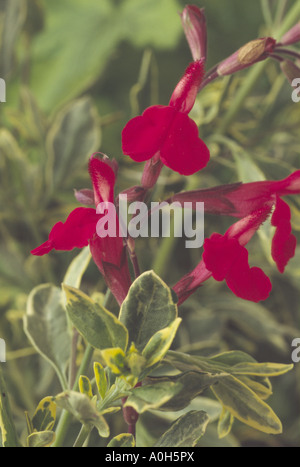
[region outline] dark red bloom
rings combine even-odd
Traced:
[[[261,269],[256,267],[250,268],[248,261],[248,252],[245,247],[261,224],[265,221],[270,212],[270,208],[265,208],[240,220],[231,226],[224,235],[214,233],[204,242],[202,259],[196,268],[191,272],[183,277],[173,288],[178,296],[179,304],[183,302],[203,284],[207,280],[211,277],[218,281],[225,280],[228,286],[235,295],[246,300],[258,302],[267,298],[272,288],[270,280]]]
[[[179,296],[180,304],[205,281],[211,276],[218,281],[225,280],[229,288],[238,296],[245,299],[255,301],[266,300],[271,290],[271,284],[266,275],[258,268],[250,268],[248,262],[248,253],[245,246],[266,219],[271,215],[271,225],[275,227],[275,231],[272,241],[271,254],[279,272],[283,273],[290,259],[294,256],[296,247],[296,238],[291,232],[291,213],[288,204],[280,198],[284,195],[300,194],[300,171],[296,171],[286,178],[279,181],[266,181],[244,184],[240,183],[203,190],[196,190],[192,192],[180,193],[172,197],[168,202],[204,202],[205,213],[210,213],[233,216],[241,219],[230,227],[224,236],[216,233],[204,241],[202,260],[194,270],[185,276],[175,285],[174,290]]]
[[[99,237],[96,232],[96,227],[101,217],[94,208],[80,207],[72,211],[64,223],[62,221],[55,224],[50,233],[47,241],[30,252],[34,255],[41,256],[48,253],[53,249],[66,251],[75,248],[82,248],[89,245],[93,259],[103,275],[106,282],[120,305],[126,296],[131,283],[125,248],[122,237],[118,235],[111,237],[107,236],[103,238]],[[97,207],[101,203],[113,203],[114,199],[115,172],[109,162],[92,157],[89,163],[89,171],[93,186],[93,191],[94,203]],[[77,192],[77,198],[85,201],[90,205],[91,199],[91,193],[88,189],[81,192]]]
[[[139,162],[147,161],[155,156],[159,155],[160,159],[164,165],[183,175],[190,175],[202,169],[207,165],[210,156],[208,148],[200,138],[197,125],[188,115],[193,106],[203,77],[204,69],[203,60],[199,60],[190,64],[185,73],[173,92],[168,106],[159,105],[150,107],[140,116],[131,119],[124,128],[122,134],[122,147],[124,154],[129,155],[134,161]]]

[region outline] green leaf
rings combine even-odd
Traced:
[[[30,86],[43,110],[51,110],[76,97],[96,82],[103,72],[108,62],[113,55],[119,43],[128,40],[141,47],[171,48],[182,34],[180,19],[178,15],[179,6],[177,0],[161,0],[157,3],[150,0],[123,0],[116,5],[110,0],[90,0],[86,2],[79,0],[52,0],[43,4],[47,20],[44,30],[33,39],[32,50],[32,64],[30,76]]]
[[[180,417],[160,438],[154,446],[163,448],[170,447],[194,447],[205,432],[209,421],[209,417],[205,412],[201,411],[190,411],[190,412]]]
[[[52,173],[53,183],[55,188],[70,175],[70,173],[75,171],[78,167],[82,167],[92,153],[99,149],[101,135],[97,112],[89,98],[84,97],[69,104],[59,112],[52,125],[48,133],[46,141],[46,146],[48,158],[47,177],[49,177],[49,172]],[[69,170],[72,166],[72,171]]]
[[[72,261],[70,264],[64,277],[63,283],[68,286],[70,286],[79,289],[81,283],[82,277],[86,270],[89,264],[91,259],[91,255],[89,247],[84,247],[81,251]]]
[[[0,53],[1,75],[5,80],[11,72],[14,65],[15,44],[20,33],[23,25],[26,19],[27,7],[26,2],[20,2],[17,0],[10,0],[12,1],[2,2],[1,9],[2,15],[4,10],[4,19],[1,17],[1,32]]]
[[[256,376],[273,377],[285,374],[286,373],[293,369],[294,365],[293,364],[287,365],[288,364],[266,363],[240,363],[231,367],[231,373],[235,375],[249,375]]]
[[[56,416],[56,405],[53,401],[52,397],[46,397],[41,400],[36,409],[31,421],[33,429],[39,432],[50,431],[53,427],[55,422]]]
[[[159,409],[165,411],[176,411],[181,410],[188,406],[194,398],[198,396],[211,386],[219,382],[220,379],[227,375],[222,374],[214,375],[213,374],[190,371],[191,372],[182,373],[174,376],[150,377],[147,380],[147,384],[143,387],[148,388],[155,388],[156,384],[160,384],[166,382],[175,383],[177,389],[173,391],[174,393],[172,397],[168,401],[161,405]],[[133,392],[133,394],[137,393],[137,387]]]
[[[218,385],[212,387],[212,390],[218,399],[223,405],[235,418],[256,429],[265,433],[274,434],[278,434],[282,432],[282,426],[280,421],[271,408],[255,394],[256,393],[239,380],[231,375],[219,381]]]
[[[119,347],[125,350],[128,342],[128,334],[126,329],[122,323],[111,313],[98,303],[94,302],[91,298],[79,290],[63,284],[63,289],[66,295],[67,301],[67,312],[69,317],[73,324],[91,346],[101,350],[114,347]]]
[[[238,379],[245,384],[256,393],[257,396],[263,400],[265,400],[269,398],[272,394],[272,386],[270,380],[267,378],[250,377],[244,376],[238,376]]]
[[[99,413],[97,409],[95,404],[84,394],[79,393],[74,391],[65,391],[65,392],[58,394],[54,399],[57,405],[58,406],[66,410],[72,414],[82,423],[85,425],[91,425],[96,427],[101,437],[109,437],[109,427],[103,416]]]
[[[94,362],[94,372],[96,385],[100,396],[103,400],[107,391],[108,384],[107,379],[104,368],[103,367],[100,363],[96,362]]]
[[[109,349],[104,349],[102,352],[102,356],[106,364],[115,375],[120,375],[124,374],[128,372],[128,368],[126,368],[126,356],[124,351],[120,348],[107,348]]]
[[[167,327],[177,319],[177,307],[173,300],[173,297],[170,289],[153,271],[149,271],[140,275],[133,283],[121,307],[119,319],[126,327],[129,333],[129,341],[135,343],[138,351],[142,351],[155,333]]]
[[[177,318],[176,320],[167,327],[161,330],[156,332],[150,339],[143,350],[142,354],[146,361],[146,367],[150,367],[158,362],[163,358],[170,347],[174,339],[179,326],[181,322],[181,318]]]
[[[227,410],[223,408],[223,410],[220,416],[218,423],[218,435],[220,439],[224,438],[225,437],[230,433],[232,426],[234,422],[234,416]]]
[[[82,394],[84,394],[91,399],[93,398],[92,386],[90,381],[88,377],[84,375],[81,375],[79,379],[79,389]]]
[[[123,433],[116,436],[108,443],[107,447],[112,448],[128,448],[135,447],[135,440],[132,434]]]
[[[29,339],[41,355],[52,364],[61,382],[63,388],[67,388],[65,373],[68,362],[71,343],[71,339],[68,330],[68,325],[67,318],[63,303],[64,298],[60,289],[51,284],[43,284],[34,288],[29,295],[27,303],[26,313],[24,317],[24,330]]]
[[[39,432],[35,432],[31,434],[27,437],[27,445],[29,448],[38,447],[49,447],[54,443],[55,439],[55,433],[51,431],[43,431]]]
[[[171,399],[182,389],[182,385],[175,382],[169,381],[158,382],[158,383],[154,385],[145,385],[134,389],[124,405],[124,407],[130,406],[134,408],[140,414],[145,412],[151,409],[158,409],[166,403]]]

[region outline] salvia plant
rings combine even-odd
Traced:
[[[252,39],[212,67],[208,67],[207,17],[203,7],[186,5],[177,19],[185,35],[191,55],[166,103],[151,105],[128,120],[121,132],[122,158],[139,177],[134,184],[125,184],[124,165],[111,154],[99,153],[99,140],[91,131],[94,124],[94,108],[84,96],[59,112],[46,137],[47,158],[42,168],[43,174],[31,188],[57,200],[65,179],[72,170],[71,159],[55,156],[71,149],[78,164],[87,147],[90,152],[85,169],[89,182],[68,195],[68,204],[55,213],[55,201],[48,205],[43,202],[36,209],[50,209],[42,227],[32,229],[29,268],[40,268],[42,263],[49,273],[48,280],[34,286],[26,300],[26,312],[22,314],[23,329],[33,354],[58,378],[57,385],[40,384],[47,389],[36,406],[29,405],[22,416],[25,429],[15,414],[9,391],[13,381],[6,383],[3,362],[0,369],[0,421],[2,445],[6,447],[63,447],[67,446],[136,447],[187,447],[236,445],[235,430],[256,432],[256,438],[283,434],[281,415],[274,412],[271,379],[283,379],[294,372],[292,362],[279,357],[278,362],[258,360],[249,336],[246,347],[239,343],[250,328],[254,342],[256,335],[271,333],[270,346],[280,346],[283,339],[275,320],[261,302],[271,300],[277,286],[276,270],[281,276],[296,253],[298,223],[293,221],[300,191],[299,153],[292,171],[287,164],[279,177],[263,177],[238,133],[227,138],[226,130],[237,115],[254,83],[261,79],[266,63],[271,63],[281,85],[299,78],[300,4],[296,0],[284,17],[285,7],[278,5],[276,34]],[[151,235],[145,226],[152,215],[152,202],[158,202],[185,211],[187,205],[194,216],[202,206],[205,215],[214,219],[212,232],[205,232],[203,246],[191,251],[194,259],[184,271],[168,271],[168,251],[180,257],[188,251],[180,241],[175,248],[172,234],[161,239],[161,248],[153,251]],[[36,146],[44,137],[39,110],[28,90],[23,90],[23,105],[27,116],[22,126],[16,113],[10,115],[25,140],[30,132],[29,122],[36,121],[31,137]],[[212,174],[220,145],[232,151],[244,177],[242,181],[229,179],[219,186]],[[27,176],[14,134],[1,128],[0,145],[3,155],[19,163],[18,177]],[[62,254],[71,259],[60,285],[51,270],[49,259]],[[201,120],[217,119],[223,101],[230,108],[212,136],[201,130]],[[211,327],[217,323],[231,334],[234,345],[217,346]],[[121,204],[124,197],[131,206],[130,221],[142,235],[135,235],[122,222]],[[231,106],[228,90],[247,68],[248,85],[236,90],[238,97]],[[211,106],[212,117],[203,115],[202,100],[209,101],[213,89],[220,97]],[[91,270],[100,288],[89,288],[83,280]],[[213,303],[226,312],[221,320],[208,312]],[[24,192],[35,178],[33,169],[20,187]],[[82,140],[78,121],[83,112],[87,129]],[[152,267],[142,268],[151,252],[157,257]],[[268,260],[263,262],[258,254],[257,236]],[[263,1],[265,18],[271,22],[272,9]],[[32,225],[32,206],[25,211],[28,225]],[[200,313],[189,320],[189,303]],[[167,178],[174,181],[172,189],[162,190]],[[203,337],[194,338],[193,321],[197,331],[199,324]],[[248,112],[259,119],[250,101]],[[138,212],[147,206],[143,219]],[[183,336],[193,335],[190,342]]]

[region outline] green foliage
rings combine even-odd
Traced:
[[[205,432],[207,425],[209,421],[207,414],[204,412],[200,412],[192,411],[180,417],[158,441],[155,445],[155,447],[194,447]]]
[[[142,274],[135,279],[120,310],[111,298],[104,298],[105,284],[91,260],[89,249],[37,258],[30,255],[30,250],[45,240],[54,223],[65,219],[70,210],[78,206],[72,190],[90,186],[86,162],[93,151],[103,151],[119,162],[118,191],[140,182],[141,168],[121,155],[120,132],[128,119],[153,103],[167,104],[174,85],[191,59],[183,36],[178,13],[186,3],[180,0],[50,0],[3,0],[0,6],[0,75],[7,83],[7,102],[0,104],[0,335],[7,342],[7,363],[0,366],[0,444],[4,446],[44,447],[70,445],[88,445],[130,448],[141,445],[158,447],[239,446],[299,446],[298,368],[291,365],[291,340],[299,334],[299,246],[283,277],[276,272],[270,257],[272,230],[268,221],[251,242],[252,260],[271,277],[274,285],[271,297],[262,304],[246,302],[232,296],[223,284],[209,281],[178,310],[171,286],[200,261],[201,251],[183,249],[179,239],[141,239],[135,244]],[[230,182],[280,179],[299,167],[299,108],[291,100],[291,88],[274,62],[270,60],[228,78],[220,78],[200,92],[191,114],[211,152],[211,165],[205,170],[187,180],[165,168],[153,194],[156,199],[164,199],[189,186],[205,188]],[[208,68],[233,52],[247,41],[259,36],[278,35],[289,17],[289,10],[283,11],[280,0],[272,2],[271,9],[261,12],[260,2],[196,0],[198,7],[205,7],[209,40]],[[137,437],[124,433],[122,408],[138,412]],[[231,220],[206,216],[205,234],[225,231]],[[293,233],[300,239],[300,200],[295,196],[291,203]]]

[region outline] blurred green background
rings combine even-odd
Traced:
[[[174,0],[0,0],[0,77],[6,80],[6,103],[0,103],[0,335],[7,343],[7,362],[5,368],[12,398],[13,409],[20,432],[25,428],[24,410],[32,411],[41,398],[58,390],[58,383],[48,364],[37,355],[24,335],[22,320],[28,294],[36,284],[48,282],[60,285],[70,261],[78,252],[54,253],[42,258],[31,257],[30,250],[46,240],[51,226],[78,205],[74,197],[74,189],[90,188],[86,162],[93,151],[101,151],[119,162],[118,191],[140,183],[142,167],[121,154],[121,130],[128,120],[153,103],[167,104],[172,91],[192,57],[182,30],[179,14],[186,2]],[[217,80],[200,93],[191,115],[199,125],[201,135],[211,149],[212,160],[206,169],[188,180],[167,170],[163,172],[154,194],[156,199],[164,199],[174,192],[190,187],[207,187],[230,182],[282,178],[300,167],[299,108],[291,99],[291,88],[276,62],[269,61],[257,71],[246,70],[232,77]],[[257,305],[239,300],[222,284],[209,282],[180,309],[185,322],[177,338],[177,348],[203,354],[230,349],[244,350],[260,361],[291,362],[291,339],[300,336],[299,281],[299,249],[282,277],[270,259],[270,237],[267,225],[249,246],[251,260],[271,277],[274,291],[266,302]],[[208,31],[207,69],[228,56],[249,40],[267,35],[276,35],[284,23],[285,15],[296,1],[195,0],[194,4],[205,8]],[[300,420],[300,365],[276,382],[271,405],[283,422],[284,434],[276,437],[264,435],[237,423],[230,437],[218,442],[213,423],[203,439],[204,445],[283,446],[299,446]],[[143,239],[136,243],[142,271],[153,267],[170,286],[195,266],[201,257],[201,251],[185,250],[183,240]],[[104,285],[97,268],[90,264],[82,286],[88,291],[104,291]],[[205,224],[206,236],[213,231],[223,233],[233,219],[206,217]],[[291,201],[294,233],[300,238],[300,198],[295,196]],[[155,438],[155,424],[149,416],[148,427]]]

